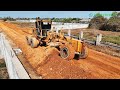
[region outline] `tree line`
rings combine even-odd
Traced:
[[[57,22],[69,23],[76,22],[76,23],[81,22],[79,21],[83,19],[79,18],[52,18],[52,21]]]
[[[44,19],[50,19],[54,22],[58,22],[69,23],[76,22],[76,23],[80,22],[81,19],[79,18],[41,18]],[[7,17],[1,18],[5,21],[9,20],[10,21],[20,20],[24,20],[37,19],[35,18],[13,18],[9,16]]]
[[[111,31],[115,31],[120,32],[120,12],[114,12],[110,15],[112,16],[108,19],[103,16],[99,13],[96,14],[91,20],[89,24],[89,28],[93,28],[101,30]]]

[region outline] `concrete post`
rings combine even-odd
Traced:
[[[80,31],[79,35],[79,39],[82,39],[83,37],[83,31]]]
[[[56,29],[56,33],[58,34],[58,30],[59,31],[57,27]]]
[[[68,32],[68,36],[71,36],[71,30],[69,28]]]
[[[94,44],[99,45],[100,45],[100,43],[102,39],[102,34],[97,34],[96,43]]]

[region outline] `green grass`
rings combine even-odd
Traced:
[[[102,37],[102,41],[100,42],[109,42],[115,44],[120,45],[120,35],[114,36],[116,35],[107,35],[109,36],[105,35],[103,36]],[[93,41],[96,41],[96,34],[95,34],[92,32],[84,32],[83,38]],[[75,36],[79,37],[79,35],[80,34],[76,33]],[[67,32],[66,33],[67,35]]]
[[[102,42],[108,42],[120,45],[120,35],[118,36],[114,36],[116,35],[112,36],[108,35],[110,36],[102,36]],[[86,39],[88,39],[92,41],[96,41],[96,35],[94,35],[94,34],[90,32],[86,32],[86,34],[85,32],[83,37]]]
[[[83,38],[93,41],[95,41],[96,40],[96,36],[94,34],[90,33],[84,33],[84,34]]]
[[[100,42],[108,42],[120,45],[120,35],[118,36],[112,36],[108,35],[110,36],[102,36],[102,41]],[[92,33],[88,32],[90,33],[84,33],[84,37],[83,35],[84,38],[92,41],[96,41],[96,36]],[[78,36],[78,35],[79,34],[75,35]]]
[[[120,36],[103,36],[102,41],[103,42],[108,42],[120,45]]]

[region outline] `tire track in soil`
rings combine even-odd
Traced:
[[[93,61],[96,60],[96,59],[91,58],[93,59],[89,58],[90,61],[87,62],[93,64],[97,67],[93,68],[96,70],[95,68],[98,68],[101,69],[100,74],[103,75],[103,73],[106,77],[107,75],[107,78],[120,78],[120,72],[119,74],[120,71],[120,70],[119,70],[116,68],[110,66],[106,64],[102,63],[98,61]],[[107,71],[105,73],[102,71]],[[99,69],[97,69],[97,70],[98,70]]]
[[[94,71],[95,73],[96,71],[96,75],[98,72],[100,76],[103,76],[100,78],[120,78],[120,68],[119,63],[120,65],[119,61],[120,59],[115,57],[110,58],[112,57],[110,56],[105,54],[102,56],[99,55],[104,53],[94,51],[90,49],[89,51],[91,52],[89,56],[86,60],[80,60],[79,63],[83,68],[88,70],[89,71],[93,72],[91,73],[95,75]],[[117,62],[118,60],[118,63],[112,63],[112,61],[115,62],[113,61]],[[90,65],[87,65],[88,64]]]
[[[97,52],[92,50],[92,51],[94,54],[95,55],[97,56],[95,57],[100,57],[101,60],[104,60],[110,63],[120,66],[120,58],[116,57],[115,56],[113,61],[113,57],[109,55],[103,54],[105,53]],[[91,52],[91,48],[89,51]],[[90,56],[94,56],[92,55],[90,54]],[[109,57],[109,58],[108,59],[108,57]]]
[[[82,68],[87,72],[90,72],[91,74],[91,78],[94,79],[103,79],[112,78],[111,76],[110,78],[111,74],[110,73],[96,66],[95,63],[91,63],[86,61],[82,61],[81,63],[80,61],[78,65]],[[96,77],[97,77],[98,78],[96,78]]]

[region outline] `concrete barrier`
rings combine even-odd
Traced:
[[[83,37],[83,31],[80,31],[79,35],[79,39],[82,39]]]
[[[71,36],[71,30],[69,28],[68,32],[68,36]]]
[[[30,79],[30,78],[28,74],[21,63],[12,49],[9,43],[5,38],[5,37],[1,32],[0,35],[0,45],[1,49],[0,47],[1,54],[3,57],[5,61],[7,69],[9,76],[10,79]]]
[[[102,34],[97,34],[97,36],[96,40],[95,45],[100,45],[100,43],[102,39]]]
[[[63,28],[64,29],[72,29],[83,28],[87,28],[89,24],[82,24],[78,23],[80,24],[68,24],[60,25],[58,24],[52,25],[52,28],[55,27],[59,29]]]

